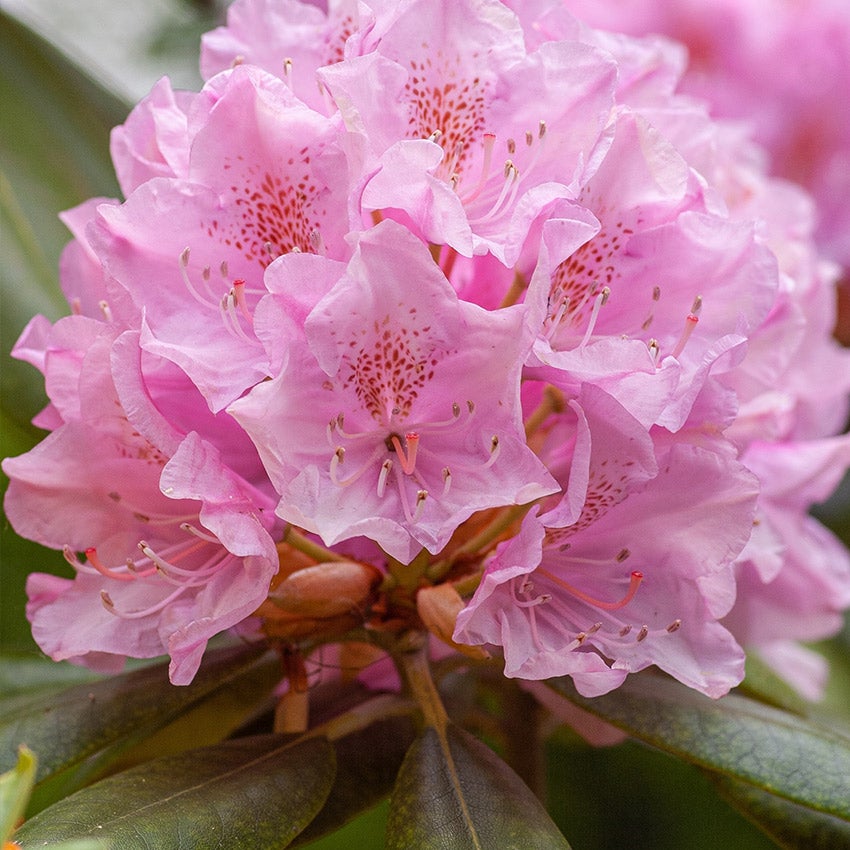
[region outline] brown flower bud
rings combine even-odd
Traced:
[[[351,613],[363,609],[382,578],[380,571],[369,565],[352,561],[333,561],[306,567],[287,576],[269,595],[269,599],[275,606],[288,614],[319,619],[329,618]]]
[[[465,603],[453,585],[448,583],[420,589],[416,598],[419,617],[428,629],[445,643],[467,656],[477,660],[487,659],[491,656],[481,647],[458,644],[452,638],[457,616],[464,607]]]

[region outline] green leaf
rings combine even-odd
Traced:
[[[632,677],[614,693],[592,699],[580,697],[569,679],[549,680],[548,685],[576,704],[637,738],[691,762],[798,805],[803,809],[850,821],[850,742],[844,733],[825,728],[803,718],[736,695],[713,701],[671,680],[651,674]]]
[[[306,830],[293,842],[292,847],[300,847],[337,830],[359,814],[375,805],[390,793],[406,752],[415,737],[414,723],[407,717],[393,717],[373,724],[364,730],[347,736],[334,742],[337,770],[335,782],[325,805]]]
[[[27,744],[39,757],[38,784],[96,755],[111,759],[130,745],[150,735],[199,703],[225,688],[240,688],[253,699],[265,696],[260,686],[272,687],[279,673],[276,659],[270,655],[260,658],[262,648],[239,646],[209,652],[191,686],[179,687],[169,684],[166,665],[159,664],[121,675],[78,685],[60,692],[20,694],[1,703],[3,717],[0,723],[0,770],[9,764],[11,754],[21,742]]]
[[[810,808],[797,805],[765,791],[723,776],[711,775],[722,796],[735,808],[755,823],[781,847],[791,850],[846,850],[850,845],[850,823],[830,815],[814,812]]]
[[[61,801],[25,823],[15,837],[24,848],[50,846],[63,839],[96,837],[115,850],[204,850],[208,848],[238,848],[242,850],[276,850],[287,846],[309,823],[322,806],[333,784],[335,769],[333,746],[323,738],[288,738],[272,735],[235,740],[147,763],[101,781]]]
[[[444,733],[428,726],[407,753],[392,794],[387,831],[387,850],[512,850],[568,850],[569,846],[536,797],[511,769],[486,746],[458,727],[448,724]]]
[[[17,762],[14,768],[0,775],[0,843],[4,842],[9,839],[17,823],[22,817],[35,780],[36,766],[36,760],[32,752],[27,747],[19,747]]]

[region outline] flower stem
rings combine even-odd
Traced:
[[[444,577],[455,563],[465,557],[476,554],[495,541],[512,525],[523,517],[537,502],[531,502],[527,504],[506,507],[499,511],[494,519],[476,535],[468,540],[447,558],[433,564],[426,572],[427,577],[432,581],[436,581]]]
[[[307,555],[318,563],[349,560],[343,556],[328,549],[320,544],[314,542],[298,531],[291,525],[287,525],[282,541],[278,545],[278,552],[285,553],[280,547],[287,545]]]
[[[398,653],[395,657],[401,673],[412,696],[421,710],[426,724],[435,728],[439,735],[443,736],[449,722],[448,716],[431,675],[427,654],[427,638],[417,634],[417,646],[410,650]]]

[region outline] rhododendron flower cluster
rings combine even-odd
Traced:
[[[5,461],[8,517],[19,533],[65,552],[75,577],[30,576],[28,611],[36,640],[48,655],[114,671],[127,658],[170,654],[173,683],[191,682],[210,637],[235,626],[248,639],[316,646],[428,630],[470,658],[503,657],[505,675],[533,681],[569,674],[582,694],[599,696],[650,665],[715,698],[742,681],[745,650],[756,650],[804,693],[815,696],[823,686],[823,662],[799,644],[834,633],[850,600],[850,559],[806,510],[829,493],[850,461],[850,439],[838,435],[847,412],[850,355],[831,340],[835,270],[815,253],[813,205],[802,190],[767,176],[763,156],[738,125],[713,122],[703,101],[678,93],[684,53],[665,39],[628,37],[591,29],[553,0],[505,5],[497,0],[236,1],[225,25],[203,38],[201,92],[175,92],[163,78],[112,135],[112,155],[125,200],[94,199],[64,215],[74,237],[61,259],[61,279],[72,314],[54,323],[36,316],[19,339],[15,354],[42,370],[50,402],[36,422],[51,433],[32,452]]]

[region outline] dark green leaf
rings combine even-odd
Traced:
[[[568,850],[569,846],[538,800],[513,771],[487,747],[465,731],[449,724],[444,734],[429,726],[416,741],[405,758],[392,795],[387,830],[387,850],[512,850]]]
[[[809,711],[809,704],[788,684],[775,673],[765,662],[761,660],[756,652],[751,652],[747,655],[745,680],[738,688],[736,692],[781,709],[800,715],[807,715]]]
[[[850,743],[845,736],[807,720],[736,695],[713,701],[671,680],[651,674],[633,677],[616,691],[593,699],[581,697],[568,679],[551,680],[548,684],[581,707],[638,738],[686,760],[733,778],[809,809],[850,821]]]
[[[406,752],[415,737],[414,724],[410,718],[396,717],[375,723],[364,730],[334,742],[337,767],[336,779],[327,801],[321,811],[310,825],[293,843],[292,847],[300,847],[338,829],[358,814],[372,807],[390,793]]]
[[[18,745],[25,742],[39,758],[38,783],[98,754],[114,755],[166,725],[198,703],[226,687],[243,688],[252,699],[263,696],[259,686],[271,687],[278,676],[278,665],[273,657],[258,658],[263,651],[259,648],[239,646],[209,652],[196,678],[188,687],[175,687],[168,682],[166,665],[160,664],[117,676],[75,686],[59,693],[35,694],[14,699],[0,722],[0,770],[11,765]]]
[[[242,850],[277,850],[286,846],[301,832],[321,808],[333,784],[335,769],[333,747],[324,738],[296,739],[273,735],[232,741],[151,762],[105,779],[55,804],[23,825],[15,837],[26,848],[49,846],[64,839],[96,837],[115,850],[205,850],[209,848],[238,848]]]
[[[712,776],[719,790],[729,803],[754,822],[768,835],[782,847],[788,850],[846,850],[850,845],[850,822],[795,804],[752,786],[724,777]]]

